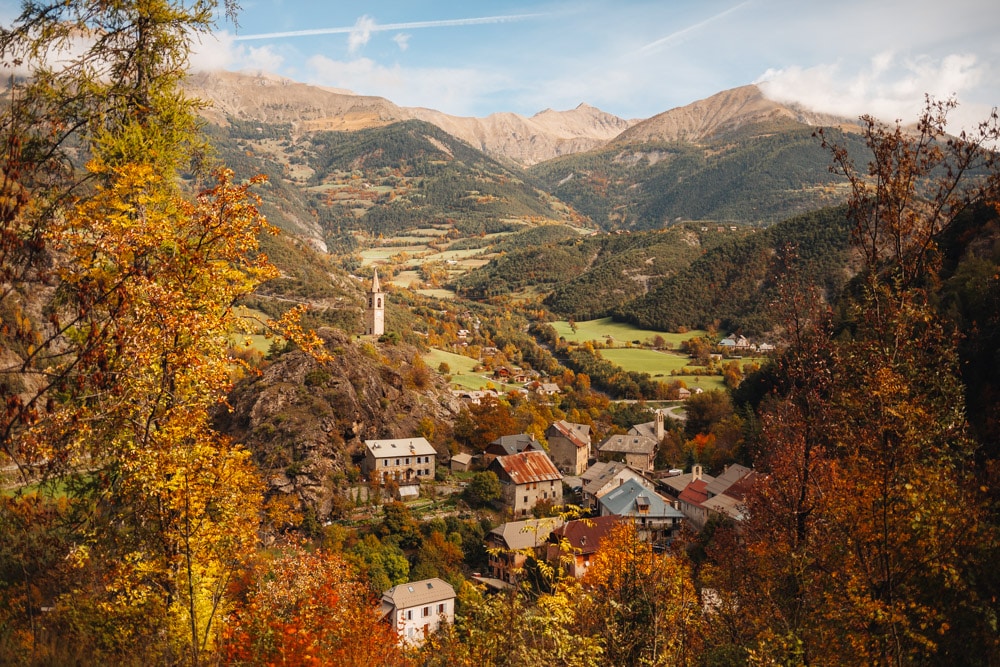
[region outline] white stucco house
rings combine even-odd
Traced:
[[[455,591],[451,585],[439,578],[434,578],[396,585],[383,593],[381,603],[383,616],[397,631],[402,641],[412,645],[421,645],[426,637],[439,629],[442,624],[453,624],[455,611]]]

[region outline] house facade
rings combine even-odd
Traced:
[[[515,519],[529,516],[539,501],[558,505],[562,504],[562,475],[544,451],[526,451],[518,454],[498,457],[491,462],[488,469],[496,474],[502,485],[505,505]]]
[[[365,441],[366,449],[361,471],[370,479],[385,482],[391,480],[401,485],[416,484],[423,480],[431,480],[434,476],[436,451],[424,437]]]
[[[455,611],[455,592],[452,586],[439,578],[434,578],[397,585],[383,592],[381,602],[383,616],[396,630],[401,640],[412,645],[421,645],[430,634],[437,631],[443,624],[453,624]]]
[[[565,474],[575,476],[582,474],[587,468],[591,453],[591,441],[589,425],[571,423],[561,419],[549,426],[545,433],[549,446],[550,455],[559,470]]]
[[[598,447],[598,458],[603,461],[617,461],[622,462],[640,471],[650,471],[654,469],[655,456],[659,443],[651,437],[635,434],[629,435],[612,435],[605,439]]]
[[[556,517],[540,519],[531,519],[504,523],[490,531],[485,540],[491,577],[508,584],[516,584],[519,580],[523,568],[529,557],[537,557],[546,547],[550,533],[563,525],[563,520]]]
[[[553,530],[548,537],[548,548],[547,559],[550,564],[565,566],[568,573],[577,578],[582,578],[590,567],[596,554],[601,547],[601,543],[614,527],[623,521],[622,517],[611,515],[582,520],[572,520]]]

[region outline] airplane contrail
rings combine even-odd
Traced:
[[[464,26],[499,23],[523,20],[542,16],[545,14],[517,14],[510,15],[438,20],[382,24],[373,23],[366,28],[372,32],[379,31],[406,30],[441,27]],[[335,34],[345,34],[350,33],[358,29],[358,25],[347,27],[336,27],[244,35],[235,35],[234,40],[241,41]]]
[[[700,22],[677,31],[643,46],[637,51],[640,53],[651,51],[663,45],[673,41],[708,24],[726,16],[731,13],[736,11],[748,4],[750,4],[750,0],[747,0],[708,18]]]

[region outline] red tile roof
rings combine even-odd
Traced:
[[[679,494],[678,499],[692,505],[699,506],[709,498],[706,490],[707,484],[706,480],[694,480]]]

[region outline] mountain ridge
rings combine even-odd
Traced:
[[[758,135],[798,126],[832,126],[844,129],[858,124],[852,120],[770,100],[759,86],[751,84],[731,89],[645,119],[624,119],[585,103],[564,112],[547,108],[529,117],[511,112],[497,112],[484,117],[462,117],[423,107],[402,107],[383,97],[361,95],[347,90],[310,85],[268,73],[215,71],[192,74],[186,84],[188,91],[211,104],[203,113],[212,122],[224,126],[229,118],[291,124],[295,133],[326,131],[358,131],[414,119],[428,122],[494,158],[529,167],[562,156],[592,151],[610,145],[658,142],[691,142],[716,141],[748,132]]]

